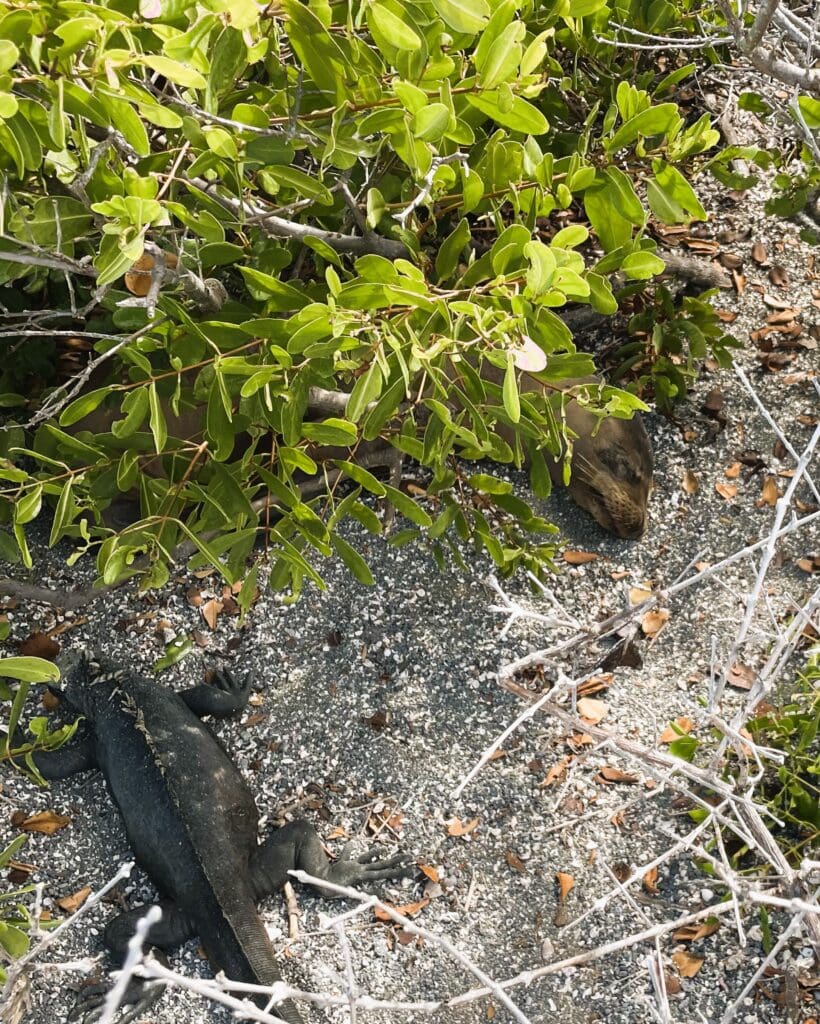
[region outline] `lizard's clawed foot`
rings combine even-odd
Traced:
[[[114,1017],[115,1024],[128,1024],[140,1017],[159,999],[166,987],[164,983],[157,982],[145,983],[135,979],[129,983],[120,1001],[120,1012]],[[111,988],[110,982],[102,981],[90,982],[83,986],[73,1007],[66,1018],[70,1024],[93,1024],[103,1016],[107,996]]]
[[[238,703],[244,703],[252,688],[253,675],[247,671],[239,678],[235,677],[231,671],[221,666],[213,669],[208,674],[208,681],[210,685],[234,697]]]
[[[417,871],[415,863],[403,852],[388,858],[380,859],[377,851],[370,850],[357,855],[349,843],[343,850],[341,856],[330,868],[328,880],[335,884],[346,886],[366,885],[379,880],[412,877]]]

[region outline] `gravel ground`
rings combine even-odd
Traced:
[[[170,686],[191,685],[215,658],[253,675],[257,697],[241,721],[221,724],[217,730],[249,780],[269,828],[298,812],[306,815],[326,838],[337,829],[391,852],[398,845],[438,872],[438,883],[384,884],[380,894],[400,905],[430,896],[415,922],[447,938],[496,981],[593,948],[714,902],[717,890],[686,856],[660,867],[656,895],[636,893],[572,923],[614,886],[612,874],[651,861],[689,821],[672,792],[650,784],[641,770],[604,749],[584,748],[558,783],[542,785],[548,771],[570,752],[565,729],[543,715],[523,725],[456,800],[450,794],[488,745],[522,710],[521,702],[496,683],[499,666],[553,640],[531,622],[520,622],[502,639],[503,616],[491,610],[487,563],[472,557],[470,571],[439,571],[420,546],[397,550],[351,527],[347,535],[369,561],[377,584],[364,589],[337,563],[325,565],[326,592],[309,589],[293,608],[264,591],[242,627],[223,614],[212,634],[185,594],[214,584],[182,573],[158,593],[140,597],[126,587],[89,607],[59,640],[148,670],[171,636],[200,630],[208,644],[160,677]],[[767,534],[775,509],[759,506],[762,476],[725,476],[741,452],[756,449],[774,474],[794,465],[772,455],[775,438],[732,372],[706,372],[673,421],[647,416],[658,465],[649,532],[639,544],[605,535],[561,493],[550,499],[549,512],[572,548],[598,553],[596,562],[564,569],[552,589],[569,613],[589,623],[622,608],[628,588],[646,581],[664,587],[697,558],[712,562]],[[651,746],[670,719],[698,715],[705,695],[712,640],[724,651],[734,636],[755,571],[747,560],[675,599],[668,624],[654,640],[641,640],[642,667],[617,669],[606,693],[607,725]],[[8,823],[13,811],[55,810],[70,817],[70,826],[50,837],[33,835],[22,853],[50,901],[105,882],[130,855],[116,812],[96,772],[41,789],[7,771],[3,777],[1,843],[17,833]],[[749,256],[756,234],[724,247],[745,259],[746,294],[722,293],[717,305],[740,314],[731,331],[747,343],[739,357],[760,395],[798,451],[807,443],[819,406],[811,380],[817,369],[817,350],[796,350],[794,362],[780,373],[763,373],[748,335],[765,321],[764,295],[774,292],[802,311],[804,331],[817,324],[817,283],[792,225],[761,220],[769,257],[788,271],[788,288],[776,289]],[[510,991],[532,1023],[637,1024],[656,1020],[645,943]],[[445,998],[479,984],[435,943],[415,941],[366,916],[348,930],[357,984],[373,997],[397,1000]],[[717,1021],[763,958],[760,928],[750,919],[745,950],[728,918],[714,935],[686,944],[666,936],[659,944],[679,992],[669,995],[673,1022]],[[289,982],[318,992],[339,992],[344,960],[337,939],[318,932],[319,916],[342,909],[301,891],[302,934],[283,965]],[[813,581],[794,561],[818,549],[818,533],[806,531],[789,540],[769,582],[772,615],[804,599]],[[31,978],[31,1021],[62,1020],[73,998],[67,985],[80,977],[41,964]],[[102,925],[113,911],[106,905],[93,912],[42,958],[56,964],[100,953]],[[168,991],[147,1018],[158,1024],[222,1021],[229,1018],[188,993]],[[84,582],[82,564],[67,570],[64,550],[38,545],[33,581],[64,588]],[[22,603],[8,613],[15,642],[64,621],[48,607]],[[809,1019],[810,1005],[795,1017],[758,989],[737,1014],[745,1024]],[[485,1000],[436,1013],[439,1024],[511,1018],[499,1003]],[[283,901],[271,898],[261,908],[277,949],[287,944]],[[556,927],[556,871],[575,878],[566,909],[570,925]],[[718,212],[713,231],[749,221],[749,197]],[[192,941],[171,962],[184,973],[210,975]],[[725,395],[726,429],[700,410],[706,394],[715,387]],[[753,664],[771,641],[771,621],[755,627],[744,659]],[[705,961],[695,977],[679,979],[670,956],[683,950]],[[638,784],[602,784],[595,778],[604,765],[634,771]],[[151,888],[138,871],[122,890],[128,904],[151,898]],[[508,594],[544,611],[518,578],[504,587]],[[465,837],[447,834],[450,820],[479,822]],[[401,1022],[430,1018],[394,1011],[371,1018]],[[690,495],[682,487],[686,469],[697,476],[700,489]],[[347,1010],[328,1010],[315,1019],[350,1020]],[[737,484],[737,495],[727,501],[714,484]],[[797,941],[778,960],[808,955]],[[595,666],[587,661],[565,666],[572,675]],[[727,694],[726,713],[742,694]]]

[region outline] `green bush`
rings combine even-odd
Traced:
[[[543,452],[558,451],[560,426],[543,395],[522,390],[525,377],[553,389],[564,379],[594,371],[558,311],[572,303],[613,315],[622,296],[649,289],[663,266],[651,228],[706,217],[691,181],[706,165],[719,174],[718,135],[705,115],[690,123],[673,98],[696,65],[667,63],[599,41],[611,18],[643,30],[696,26],[694,7],[585,0],[423,0],[414,4],[375,0],[363,6],[282,0],[262,9],[252,0],[33,2],[0,17],[0,161],[14,186],[4,192],[0,261],[0,299],[7,309],[0,391],[10,417],[26,424],[31,400],[59,411],[31,431],[5,430],[0,471],[11,535],[0,533],[0,555],[31,565],[25,527],[53,505],[52,545],[67,535],[96,556],[99,578],[112,584],[139,572],[144,586],[160,586],[181,543],[233,580],[240,577],[262,521],[275,554],[273,585],[299,588],[305,576],[322,585],[314,557],[338,554],[362,582],[370,571],[337,528],[350,515],[375,533],[382,527],[361,494],[384,496],[413,525],[393,542],[424,533],[441,559],[453,530],[486,549],[503,574],[522,564],[538,572],[553,555],[552,528],[500,480],[463,469],[451,456],[519,464],[528,456],[534,494],[550,491]],[[682,375],[711,345],[722,358],[727,342],[703,330],[701,308],[676,306],[642,352],[641,381],[669,401],[686,386]],[[434,511],[372,476],[360,455],[368,443],[380,443],[431,468]],[[62,402],[46,366],[71,340],[85,342],[102,361],[83,391]],[[116,533],[99,517],[116,495],[138,490],[138,521]],[[605,411],[624,417],[643,407],[637,396],[612,390]],[[303,500],[299,476],[319,479],[320,499]],[[198,430],[182,435],[174,426],[186,409],[198,418]],[[355,488],[341,498],[337,479],[350,478]],[[335,446],[336,459],[323,462],[321,446]],[[319,389],[344,398],[328,408]]]

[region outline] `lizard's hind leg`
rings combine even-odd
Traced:
[[[160,920],[149,926],[144,945],[166,950],[180,945],[195,934],[195,928],[182,911],[170,900],[162,900],[158,905],[163,913]],[[123,963],[128,953],[129,943],[136,931],[137,926],[150,909],[150,905],[143,905],[121,913],[110,920],[103,931],[105,944],[119,963]],[[132,977],[119,1000],[120,1006],[129,1007],[116,1018],[116,1024],[127,1024],[142,1016],[161,997],[166,985],[160,982],[147,983]],[[102,981],[85,985],[67,1020],[83,1024],[91,1024],[102,1016],[111,985]],[[166,964],[165,957],[160,954],[160,959]]]
[[[288,881],[288,870],[302,870],[315,877],[342,886],[368,885],[378,880],[412,876],[416,870],[410,858],[401,853],[381,860],[372,851],[357,855],[347,846],[338,860],[331,862],[326,855],[318,835],[309,823],[300,818],[271,834],[253,853],[251,859],[251,877],[257,900],[274,893]],[[338,894],[317,884],[318,891],[327,898],[337,898]]]

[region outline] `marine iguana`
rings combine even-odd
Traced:
[[[85,716],[79,730],[65,747],[34,754],[35,763],[45,778],[60,779],[95,766],[102,771],[121,814],[135,858],[161,894],[162,919],[148,931],[148,943],[166,950],[197,934],[212,964],[229,978],[269,986],[282,979],[271,943],[256,909],[257,902],[287,882],[289,869],[299,869],[336,884],[351,885],[408,874],[409,863],[402,854],[382,861],[346,853],[333,864],[326,858],[316,832],[305,820],[294,821],[257,843],[258,812],[251,790],[221,744],[199,716],[227,717],[243,709],[250,694],[249,682],[237,683],[227,670],[215,673],[215,685],[202,684],[178,693],[126,669],[94,675],[96,666],[84,656],[71,652],[59,661],[64,689],[56,691],[71,713]],[[105,926],[105,945],[122,958],[136,924],[149,908],[142,906],[119,915]],[[303,1024],[303,1017],[291,1001],[284,1001],[273,1011],[290,1024]],[[141,1012],[151,1001],[143,993]]]

